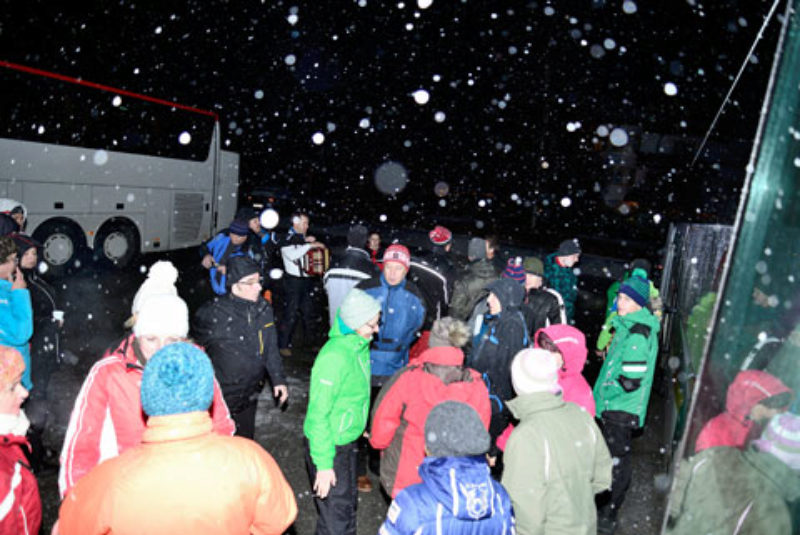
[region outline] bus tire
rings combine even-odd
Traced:
[[[46,222],[39,226],[33,234],[33,238],[42,244],[42,259],[48,264],[48,273],[53,276],[60,276],[79,268],[81,257],[86,248],[86,242],[83,232],[77,224],[67,219],[54,219]]]
[[[119,268],[125,268],[133,262],[140,252],[140,240],[138,231],[134,224],[127,219],[117,218],[104,223],[96,235],[94,242],[94,256],[99,262]]]

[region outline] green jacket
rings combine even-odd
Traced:
[[[341,321],[337,313],[336,320],[329,332],[329,339],[317,356],[311,372],[309,399],[303,430],[309,442],[311,457],[318,471],[332,468],[336,446],[353,442],[362,434],[366,426],[369,412],[370,378],[369,341],[347,328]]]
[[[454,317],[465,321],[469,319],[477,302],[489,293],[484,289],[491,282],[499,278],[499,274],[489,259],[480,259],[469,264],[455,283],[452,297],[449,307],[449,314]]]
[[[602,416],[603,411],[621,411],[637,416],[639,427],[644,426],[658,353],[658,333],[660,329],[660,322],[646,307],[623,316],[616,315],[612,320],[612,327],[615,332],[610,348],[597,379],[593,391],[598,415]]]
[[[506,445],[502,482],[513,501],[518,535],[545,534],[594,535],[596,531],[596,512],[594,495],[610,487],[612,474],[612,460],[602,434],[591,415],[576,404],[564,402],[562,396],[544,392],[520,396],[508,402],[508,408],[521,422],[513,431]]]
[[[793,533],[790,513],[787,503],[800,499],[800,476],[772,454],[751,449],[743,452],[734,447],[716,447],[704,450],[690,459],[681,461],[673,492],[670,499],[670,525],[666,533],[675,535],[718,534],[753,534],[788,535]]]

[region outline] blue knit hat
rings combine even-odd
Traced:
[[[650,284],[648,280],[638,276],[633,276],[628,279],[620,286],[619,293],[627,295],[641,307],[645,307],[649,302]]]
[[[214,372],[210,360],[202,350],[190,343],[180,342],[167,345],[155,353],[145,365],[141,385],[141,398],[143,411],[150,416],[159,416],[207,410],[211,404],[214,392]]]
[[[506,267],[502,274],[502,277],[511,279],[523,284],[525,283],[525,271],[521,257],[517,257],[509,259]]]

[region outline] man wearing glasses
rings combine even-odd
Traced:
[[[228,294],[214,298],[201,307],[195,316],[193,334],[198,343],[204,346],[211,360],[226,403],[236,424],[236,435],[254,439],[255,419],[258,397],[268,375],[273,388],[273,394],[282,405],[288,398],[288,389],[279,354],[273,309],[263,297],[259,266],[254,260],[245,256],[229,258],[227,269]]]

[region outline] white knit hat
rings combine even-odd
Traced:
[[[133,326],[133,331],[136,336],[148,335],[186,337],[189,331],[188,308],[185,302],[179,296],[167,294],[149,295],[142,303],[138,311],[135,324]]]
[[[516,354],[511,366],[511,375],[513,387],[518,395],[522,395],[537,392],[549,392],[556,393],[560,391],[558,379],[559,362],[555,354],[543,349],[526,348]]]
[[[147,279],[142,283],[134,297],[131,312],[135,315],[140,309],[145,299],[150,296],[164,294],[177,296],[178,294],[175,284],[178,277],[178,272],[174,265],[168,261],[158,261],[149,268]]]

